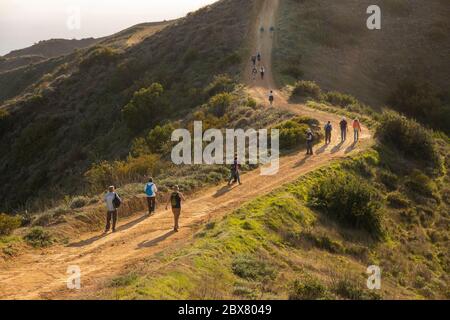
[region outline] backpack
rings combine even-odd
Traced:
[[[145,193],[146,191],[147,196],[151,197],[154,196],[153,187],[154,184],[152,183],[147,183]]]
[[[175,193],[172,193],[171,198],[171,203],[172,207],[176,207],[179,206],[180,202],[180,197],[178,193],[177,192],[173,192]]]
[[[310,132],[308,132],[307,135],[307,140],[311,142],[313,141],[314,137],[312,133]]]
[[[325,129],[326,132],[331,132],[332,128],[332,125],[330,124],[326,124]]]
[[[114,207],[115,209],[116,207],[116,209],[120,207],[122,202],[121,201],[117,195],[118,194],[114,193],[114,200],[113,198],[112,203]]]

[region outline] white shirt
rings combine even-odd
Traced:
[[[157,189],[156,185],[153,183],[151,183],[152,185],[151,187],[153,192],[153,196],[150,197],[156,197],[156,194],[158,190]],[[147,186],[149,183],[147,183],[144,187],[144,192],[148,191],[147,190]]]
[[[113,204],[113,200],[114,200],[116,193],[114,192],[108,192],[105,196],[105,200],[108,212],[109,211],[115,211],[116,209]]]

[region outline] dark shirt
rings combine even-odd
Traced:
[[[171,204],[172,208],[181,208],[181,197],[179,193],[177,192],[173,192],[171,195]]]
[[[343,120],[340,122],[340,126],[342,130],[343,130],[347,129],[348,125],[347,121],[345,120]]]

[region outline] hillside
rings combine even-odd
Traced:
[[[10,73],[21,76],[16,85],[18,95],[0,106],[0,148],[8,151],[0,156],[0,211],[17,214],[0,214],[0,299],[280,299],[305,300],[450,299],[450,140],[444,132],[430,129],[443,126],[425,113],[413,120],[425,105],[431,106],[434,117],[442,118],[446,97],[429,88],[433,86],[445,88],[447,80],[437,68],[435,84],[399,86],[388,98],[393,104],[381,110],[374,100],[382,98],[362,89],[373,84],[359,63],[352,66],[360,71],[347,83],[350,89],[361,88],[360,94],[336,87],[342,81],[322,82],[336,74],[322,71],[322,65],[304,65],[307,54],[327,50],[343,50],[345,58],[356,49],[351,40],[341,48],[331,30],[319,34],[327,40],[318,47],[311,45],[317,38],[306,40],[308,18],[316,21],[308,27],[321,27],[315,22],[352,23],[343,7],[320,0],[222,0],[166,25],[141,24],[93,46]],[[202,121],[203,129],[252,128],[280,129],[280,153],[279,172],[272,176],[261,175],[260,166],[242,163],[242,185],[227,185],[231,168],[225,165],[175,165],[170,159],[172,131],[177,128],[193,129],[193,121]],[[105,216],[104,188],[114,183],[123,199],[118,226],[115,233],[103,233]],[[179,185],[187,198],[183,203],[180,230],[173,230],[173,214],[163,207],[174,185]],[[158,187],[156,214],[147,216],[143,183],[152,175]],[[341,141],[338,125],[344,116],[349,120],[359,118],[362,124],[359,141],[353,141],[351,129],[347,140]],[[68,264],[82,268],[82,289],[69,291],[66,286]],[[370,264],[381,267],[381,289],[367,289],[367,268]],[[258,50],[267,71],[265,77],[252,77],[249,56]],[[314,155],[305,155],[306,131],[314,132]],[[333,127],[331,143],[324,143],[323,125],[329,121]],[[390,10],[404,8],[403,1],[390,1]],[[434,17],[441,3],[435,2],[426,13]],[[351,13],[359,8],[355,1],[344,0]],[[288,34],[284,27],[294,28],[293,19],[304,26]],[[274,90],[274,105],[267,103],[269,90]],[[412,105],[403,116],[393,110]],[[6,84],[6,73],[0,74],[0,87]],[[353,36],[338,27],[341,38]],[[401,51],[406,60],[416,58]],[[294,55],[295,43],[302,56]],[[444,42],[437,52],[447,48]],[[410,68],[406,61],[400,68]],[[312,47],[300,48],[306,42]]]
[[[369,15],[365,13],[368,6],[374,4],[370,1],[348,0],[330,2],[325,0],[306,1],[286,0],[281,2],[281,6],[276,23],[277,28],[274,66],[278,72],[277,81],[281,84],[291,84],[298,79],[312,80],[317,82],[323,89],[349,93],[367,104],[377,107],[384,106],[393,90],[401,83],[406,80],[414,82],[428,82],[439,91],[448,91],[450,80],[449,76],[450,64],[448,57],[450,50],[450,7],[446,1],[437,0],[423,1],[382,0],[377,2],[382,12],[382,29],[373,31],[367,29],[366,22]]]

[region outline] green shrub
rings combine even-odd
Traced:
[[[289,296],[289,300],[315,300],[326,299],[329,295],[326,287],[318,280],[311,277],[309,277],[304,280],[298,280],[294,281],[291,292]]]
[[[227,75],[217,75],[219,76],[215,76],[213,81],[207,86],[205,90],[206,94],[210,97],[212,97],[217,94],[222,93],[230,93],[235,89],[236,83]]]
[[[43,214],[39,214],[33,222],[32,225],[35,226],[47,226],[52,222],[53,218],[53,214],[51,213],[41,213]]]
[[[161,84],[157,83],[153,83],[150,87],[141,89],[134,93],[133,97],[129,103],[122,109],[123,116],[128,128],[134,132],[138,132],[144,129],[152,126],[157,123],[157,121],[163,117],[167,105],[163,97],[164,90]]]
[[[210,100],[209,99],[208,106],[213,115],[217,117],[223,117],[231,104],[233,100],[233,96],[231,94],[227,93],[220,93],[213,96]]]
[[[10,235],[13,231],[21,226],[21,218],[18,216],[11,216],[4,213],[0,213],[0,236],[6,236]]]
[[[405,185],[409,191],[411,191],[417,194],[429,197],[432,197],[436,191],[436,186],[434,182],[427,176],[420,171],[415,169],[409,176],[405,183]]]
[[[146,140],[150,151],[154,153],[163,154],[170,152],[171,144],[172,146],[171,137],[172,133],[175,129],[173,125],[169,123],[162,126],[157,126],[151,130],[147,136]]]
[[[439,167],[441,162],[439,153],[436,147],[432,134],[416,122],[394,112],[385,112],[382,117],[380,124],[377,130],[376,135],[385,145],[392,145],[406,156],[412,159],[419,159],[427,162],[434,167]]]
[[[381,296],[377,293],[364,288],[358,283],[356,281],[348,279],[341,279],[335,284],[334,289],[335,293],[345,299],[354,300],[380,300]]]
[[[401,193],[397,192],[393,192],[393,193],[388,194],[387,199],[389,205],[394,208],[405,208],[408,206],[408,202],[407,199],[405,199]]]
[[[70,208],[72,209],[76,209],[81,208],[85,206],[89,203],[89,198],[87,197],[82,196],[78,196],[78,197],[73,198],[70,203]]]
[[[386,171],[381,171],[378,173],[378,177],[381,182],[390,190],[394,190],[397,188],[398,184],[398,179],[397,175],[385,170]]]
[[[333,174],[319,180],[310,190],[308,202],[310,206],[321,210],[338,221],[347,225],[365,230],[377,238],[381,237],[383,233],[382,216],[380,196],[376,190],[362,179],[353,175]]]
[[[234,274],[244,279],[253,280],[274,279],[276,275],[276,270],[272,267],[262,260],[249,256],[245,255],[236,258],[232,263],[232,270]]]
[[[429,83],[420,83],[409,80],[399,83],[388,99],[388,104],[398,111],[416,119],[425,124],[430,125],[447,133],[450,133],[450,105],[449,105],[446,97],[438,93]]]
[[[276,126],[275,129],[279,129],[280,148],[285,149],[289,149],[297,146],[306,142],[306,133],[309,127],[304,124],[300,124],[291,120],[285,122]]]
[[[116,61],[119,56],[118,51],[108,47],[97,47],[92,50],[81,60],[80,65],[80,69],[85,70],[97,65],[106,65]]]
[[[304,99],[308,98],[319,99],[321,95],[321,90],[320,88],[315,82],[311,81],[305,81],[301,80],[303,81],[297,81],[294,86],[292,91],[291,98],[297,99],[299,98]]]
[[[358,104],[358,100],[354,97],[350,95],[341,93],[336,91],[329,91],[331,92],[327,92],[324,96],[324,100],[329,103],[336,106],[346,107],[350,105],[354,105]]]
[[[24,240],[30,245],[36,248],[44,247],[48,247],[49,246],[54,242],[53,238],[50,233],[50,232],[40,227],[33,227],[28,234],[24,236]]]

